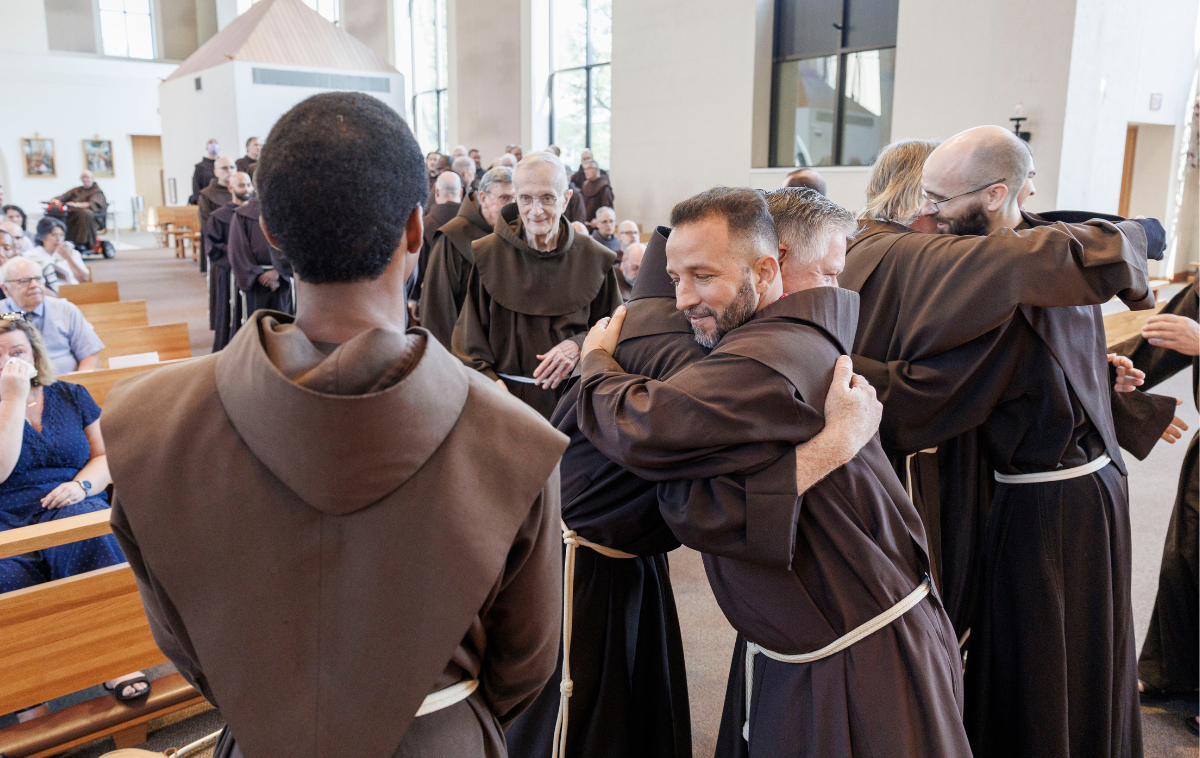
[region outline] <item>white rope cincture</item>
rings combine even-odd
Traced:
[[[902,616],[922,601],[930,593],[931,581],[930,577],[926,576],[922,583],[907,596],[890,608],[827,645],[810,653],[790,655],[779,654],[746,640],[745,672],[745,720],[743,730],[743,738],[749,742],[750,711],[751,711],[755,656],[760,653],[774,660],[785,663],[800,664],[810,663],[836,654],[885,627]]]
[[[563,574],[563,654],[559,709],[555,726],[552,758],[564,758],[566,751],[568,713],[568,701],[572,694],[573,684],[570,675],[570,654],[573,623],[573,596],[575,557],[577,547],[584,546],[608,558],[630,559],[638,556],[593,543],[579,536],[562,521],[561,526],[566,551]]]
[[[913,498],[913,491],[911,465],[913,458],[922,453],[936,454],[938,447],[934,447],[925,449],[915,453],[907,455],[905,459],[906,487],[906,492],[911,502]]]
[[[450,686],[434,692],[426,696],[415,715],[419,717],[441,710],[466,699],[478,688],[480,682],[476,679],[464,679]]]
[[[1000,483],[1015,484],[1043,483],[1067,480],[1084,476],[1097,472],[1111,463],[1110,457],[1103,453],[1100,457],[1085,465],[1067,469],[1026,474],[1003,474],[999,472],[994,472],[995,480]]]

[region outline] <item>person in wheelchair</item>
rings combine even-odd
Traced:
[[[106,227],[107,211],[107,200],[99,185],[95,183],[92,172],[85,169],[81,174],[81,185],[70,190],[47,203],[46,215],[63,220],[66,227],[66,239],[70,242],[82,253],[102,254],[106,257],[112,257],[109,252],[110,245],[99,239],[98,235]]]

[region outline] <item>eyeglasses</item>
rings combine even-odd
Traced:
[[[935,212],[940,212],[940,206],[953,200],[965,196],[979,192],[1008,180],[1004,178],[999,180],[993,181],[967,192],[962,193],[949,198],[935,201],[923,188],[921,192],[923,199],[931,204]]]
[[[517,197],[517,203],[521,206],[528,207],[535,203],[535,202],[545,209],[552,208],[556,205],[559,200],[557,196],[548,195],[535,198],[523,195]]]
[[[510,193],[497,193],[490,190],[484,190],[483,193],[495,199],[505,205],[511,204],[514,200],[514,196]]]
[[[16,285],[23,288],[28,286],[32,282],[36,282],[40,285],[45,285],[45,277],[41,276],[35,277],[28,277],[6,280],[6,283]]]

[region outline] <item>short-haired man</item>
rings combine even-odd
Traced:
[[[417,329],[406,331],[404,288],[422,241],[421,207],[427,188],[419,147],[405,123],[388,105],[363,93],[332,93],[310,97],[279,118],[256,168],[265,234],[294,261],[301,293],[297,317],[260,311],[222,352],[142,375],[115,387],[104,410],[115,487],[112,527],[133,568],[156,640],[182,674],[219,708],[228,725],[222,755],[352,758],[429,755],[504,756],[503,728],[533,699],[553,670],[560,615],[561,549],[557,463],[567,439]]]
[[[23,253],[31,249],[35,246],[33,242],[26,233],[20,224],[10,219],[5,221],[0,221],[0,229],[4,229],[12,236],[18,252]]]
[[[80,175],[81,185],[70,190],[57,198],[66,209],[66,238],[82,250],[91,251],[97,247],[98,235],[102,227],[101,218],[107,213],[107,202],[104,193],[95,182],[91,171],[85,169]]]
[[[594,161],[588,160],[583,163],[585,179],[582,184],[581,189],[585,211],[585,222],[595,227],[593,223],[600,208],[605,207],[612,208],[614,201],[614,195],[606,172],[601,172],[598,164]]]
[[[465,155],[461,155],[453,159],[452,164],[452,170],[461,177],[464,192],[472,192],[476,187],[476,173],[474,161]]]
[[[646,246],[639,242],[634,242],[625,249],[618,267],[620,272],[619,281],[623,297],[628,300],[634,288],[641,265]]]
[[[802,168],[789,173],[785,179],[782,188],[806,188],[814,190],[823,196],[827,196],[827,186],[825,181],[818,171],[808,168]]]
[[[511,168],[515,168],[517,164],[517,159],[510,153],[505,153],[497,158],[493,163],[493,167],[500,166]]]
[[[1113,422],[1103,325],[1098,304],[1118,295],[1136,310],[1154,303],[1146,272],[1146,257],[1162,255],[1162,226],[1153,220],[1038,224],[1021,215],[1017,199],[1031,167],[1029,151],[1005,128],[986,126],[967,130],[939,145],[926,160],[921,182],[926,200],[922,210],[944,234],[920,234],[888,222],[866,222],[848,256],[843,285],[861,292],[860,327],[855,342],[855,366],[877,386],[885,406],[881,436],[897,454],[912,453],[969,433],[980,453],[965,454],[994,470],[995,495],[979,531],[980,574],[971,581],[978,588],[967,657],[966,723],[976,755],[1126,755],[1141,751],[1130,598],[1129,526],[1124,467]],[[1034,531],[1010,526],[1030,517],[1043,525]],[[1091,548],[1064,553],[1056,546],[1072,542]]]
[[[506,167],[496,167],[486,172],[481,179],[478,190],[470,193],[462,202],[457,216],[442,226],[435,235],[420,296],[420,325],[425,328],[449,350],[451,338],[467,292],[468,277],[474,264],[472,243],[494,232],[501,208],[514,202],[512,170]]]
[[[763,195],[750,189],[715,188],[675,206],[667,246],[667,269],[676,286],[676,307],[687,316],[699,344],[716,346],[711,354],[662,382],[626,373],[611,355],[621,329],[623,312],[592,330],[585,344],[578,415],[581,428],[598,449],[640,477],[661,481],[694,479],[666,489],[663,513],[678,539],[704,552],[709,581],[724,614],[747,642],[736,650],[718,744],[722,755],[852,755],[868,745],[881,754],[912,757],[969,755],[961,719],[961,677],[953,632],[930,581],[925,533],[877,440],[835,461],[833,473],[801,488],[793,446],[812,440],[825,424],[823,413],[836,371],[846,377],[846,354],[855,331],[856,295],[823,285],[784,296],[775,225]],[[811,228],[803,215],[795,220],[812,240],[833,239],[845,228],[837,213],[827,212],[825,228]],[[751,470],[768,478],[752,484],[744,476]],[[874,425],[878,404],[864,422]]]
[[[6,297],[0,304],[0,312],[24,312],[28,320],[42,333],[49,357],[59,375],[75,371],[89,371],[99,368],[99,352],[105,348],[103,343],[77,306],[61,298],[46,298],[45,279],[37,264],[25,258],[18,257],[10,260],[0,268],[1,287]]]
[[[618,224],[616,230],[616,235],[620,243],[622,252],[627,250],[630,245],[639,242],[640,233],[640,229],[637,223],[631,220],[625,220]]]
[[[240,158],[236,162],[236,171],[245,173],[252,178],[254,170],[257,164],[261,148],[261,144],[259,138],[255,136],[251,136],[247,140],[245,144],[246,155]]]
[[[414,301],[419,298],[436,232],[458,214],[464,194],[464,184],[457,172],[447,171],[440,174],[434,182],[433,190],[434,202],[426,206],[427,211],[423,219],[423,244],[409,298]]]
[[[231,284],[232,270],[228,253],[229,232],[236,210],[249,201],[253,191],[253,184],[249,174],[237,171],[230,177],[229,188],[232,198],[231,202],[217,209],[210,215],[203,241],[204,252],[210,259],[209,278],[210,308],[210,319],[213,323],[214,339],[213,352],[219,351],[227,345],[242,317],[240,298],[234,296],[234,289]]]
[[[20,255],[18,244],[10,232],[5,228],[5,224],[0,224],[0,265]]]
[[[477,369],[549,418],[561,394],[559,386],[575,368],[587,329],[613,312],[622,301],[613,265],[616,256],[590,238],[579,235],[561,215],[570,195],[563,163],[550,153],[534,153],[523,160],[514,172],[513,184],[517,203],[502,210],[493,233],[472,244],[475,266],[468,280],[468,293],[451,339],[454,351],[467,365]]]
[[[225,156],[215,160],[213,169],[214,175],[208,186],[199,193],[197,200],[200,226],[201,230],[205,229],[209,217],[213,211],[227,204],[232,201],[232,196],[228,186],[230,178],[236,169],[234,161]],[[207,271],[207,256],[200,255],[201,271]],[[210,329],[212,324],[210,318]]]
[[[617,254],[618,262],[620,261],[622,249],[621,243],[615,233],[616,227],[616,218],[615,211],[609,207],[603,207],[597,210],[595,218],[595,228],[590,236],[603,246]]]

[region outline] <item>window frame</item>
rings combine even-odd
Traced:
[[[585,0],[585,61],[583,65],[555,69],[555,42],[554,9],[556,0],[549,0],[549,27],[550,33],[549,56],[550,71],[548,86],[549,112],[549,125],[548,132],[550,144],[557,144],[557,137],[555,129],[555,79],[559,73],[585,72],[585,114],[584,147],[589,150],[593,150],[592,140],[593,122],[593,78],[595,70],[607,66],[611,66],[611,49],[609,59],[602,62],[595,61],[592,40],[592,13],[594,0]]]
[[[436,151],[446,155],[448,149],[448,81],[442,81],[442,68],[440,62],[444,51],[448,57],[448,50],[441,50],[444,43],[448,49],[448,39],[443,41],[440,30],[446,28],[448,33],[447,4],[446,0],[434,0],[434,88],[417,91],[415,86],[410,98],[412,123],[415,127],[418,123],[417,97],[433,94],[436,108],[437,145],[428,150],[422,145],[422,150],[429,152]],[[416,0],[409,0],[409,20],[411,63],[413,73],[417,70],[416,52],[417,48],[416,39],[417,29],[412,16]]]
[[[158,40],[155,31],[155,3],[151,0],[147,1],[147,12],[144,14],[127,10],[123,1],[121,11],[103,9],[97,1],[94,7],[96,15],[95,21],[100,43],[99,53],[107,57],[122,58],[133,60],[159,60]],[[120,13],[125,27],[125,55],[112,55],[106,52],[103,30],[103,17],[104,13]],[[147,16],[150,36],[150,50],[151,54],[149,58],[135,57],[130,54],[132,47],[129,41],[129,29],[128,20],[130,15]]]
[[[840,0],[840,24],[834,24],[840,35],[837,47],[788,56],[780,55],[782,28],[778,21],[781,17],[781,6],[790,0],[774,0],[774,19],[772,33],[771,96],[769,147],[769,164],[774,168],[790,168],[794,166],[775,166],[779,136],[777,127],[779,112],[778,81],[780,64],[826,57],[835,57],[838,67],[832,145],[831,152],[832,162],[829,167],[841,167],[847,165],[843,161],[847,67],[847,60],[850,55],[870,51],[895,50],[897,46],[872,44],[853,46],[845,45],[849,32],[849,17],[851,0]]]

